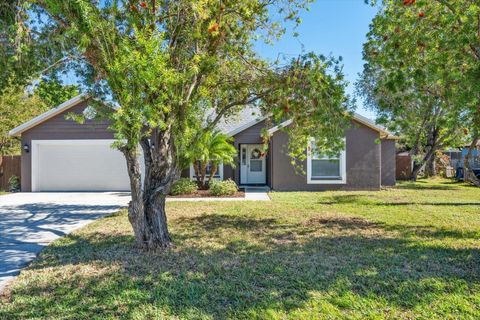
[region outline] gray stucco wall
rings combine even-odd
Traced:
[[[284,132],[278,131],[273,135],[271,144],[272,154],[272,189],[282,191],[294,190],[305,191],[338,190],[378,190],[380,187],[381,176],[380,172],[381,150],[381,145],[375,142],[379,137],[379,133],[365,126],[359,124],[355,124],[350,128],[346,130],[346,184],[307,184],[307,179],[306,175],[296,173],[290,158],[286,153],[288,140],[288,135]],[[304,161],[303,166],[306,173],[306,161]]]
[[[68,110],[24,132],[21,137],[22,141],[22,146],[27,144],[31,147],[31,140],[63,140],[86,139],[114,139],[112,131],[108,130],[108,121],[86,120],[84,124],[80,124],[72,120],[66,120],[65,117],[69,112],[82,113],[88,102],[83,102]],[[22,191],[27,192],[31,191],[31,152],[25,152],[22,147],[21,164],[21,187]]]
[[[381,184],[384,186],[394,186],[396,182],[396,153],[395,140],[391,140],[383,139],[381,142]]]

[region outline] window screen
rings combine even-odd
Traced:
[[[250,171],[253,172],[261,172],[262,170],[262,160],[250,160]]]
[[[340,177],[340,159],[311,159],[312,163],[311,168],[312,172],[311,173],[312,178],[335,177]]]

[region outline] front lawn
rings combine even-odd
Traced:
[[[168,203],[169,221],[176,248],[164,253],[147,254],[136,250],[125,212],[97,221],[82,230],[55,242],[14,282],[10,292],[0,302],[0,319],[50,318],[75,319],[116,318],[135,319],[215,319],[231,318],[286,319],[348,318],[359,319],[403,318],[480,319],[480,189],[441,180],[403,183],[394,189],[372,192],[272,193],[272,202]]]

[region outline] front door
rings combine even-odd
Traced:
[[[255,145],[248,144],[241,146],[241,184],[266,184],[266,157],[262,149],[263,146],[255,144]]]

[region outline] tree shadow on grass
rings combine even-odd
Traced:
[[[419,180],[415,182],[409,182],[405,181],[399,184],[398,184],[393,188],[397,189],[401,189],[424,190],[458,190],[466,187],[469,188],[478,188],[476,186],[453,180],[449,181],[443,181],[435,184],[430,181]]]
[[[341,195],[334,195],[324,199],[319,200],[317,204],[328,205],[339,205],[346,204],[365,205],[372,206],[370,205],[381,206],[405,206],[414,205],[437,206],[451,206],[455,207],[468,206],[480,206],[480,201],[462,201],[454,202],[450,201],[446,202],[428,201],[403,201],[389,202],[381,201],[372,197],[368,195],[361,195],[343,194]]]
[[[478,249],[456,249],[438,245],[422,244],[400,236],[385,225],[356,218],[333,217],[327,218],[313,218],[298,224],[268,219],[260,219],[219,214],[176,219],[174,235],[178,247],[165,253],[147,253],[136,250],[131,235],[112,235],[101,233],[70,235],[62,242],[46,249],[41,258],[29,270],[55,268],[69,268],[69,275],[49,281],[33,280],[27,285],[14,289],[13,298],[21,301],[0,312],[0,317],[14,316],[27,318],[33,314],[41,318],[81,315],[85,318],[96,316],[162,318],[160,311],[182,318],[248,318],[254,315],[265,316],[272,310],[288,313],[312,304],[312,300],[318,299],[348,313],[358,303],[363,303],[362,315],[367,316],[368,312],[385,314],[374,304],[378,303],[386,310],[437,312],[446,316],[465,311],[447,303],[448,308],[431,310],[433,302],[451,295],[475,304],[469,293],[480,281]],[[213,242],[213,238],[220,233],[232,234],[231,238]],[[89,272],[87,267],[75,268],[86,264],[96,266],[97,272]]]

